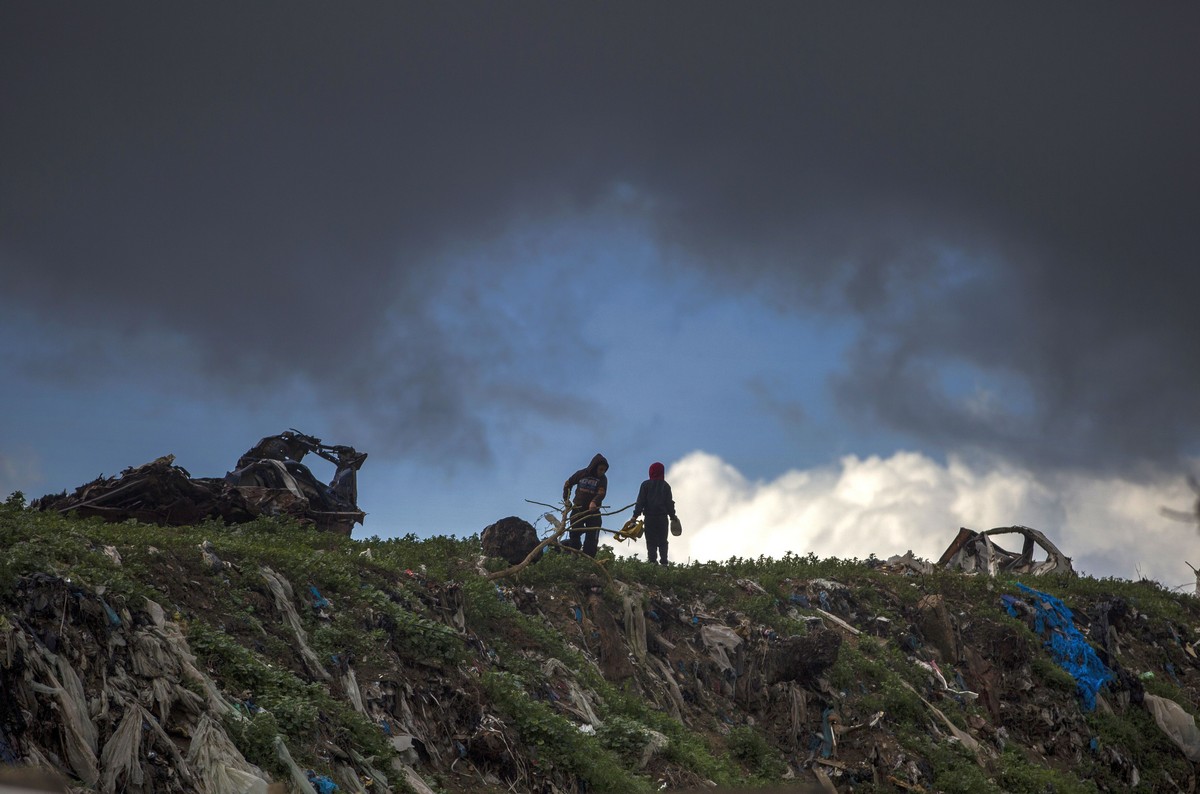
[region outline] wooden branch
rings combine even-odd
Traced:
[[[600,562],[578,550],[559,543],[559,538],[570,529],[568,521],[570,512],[574,509],[574,505],[565,499],[560,506],[552,506],[561,510],[561,519],[547,513],[547,518],[555,525],[555,531],[540,542],[521,562],[500,571],[489,573],[485,578],[490,581],[509,577],[518,573],[540,557],[545,547],[552,543],[562,550],[567,550],[591,560],[604,574],[611,586],[613,579],[605,566]],[[585,531],[598,528],[582,528],[578,531]],[[536,504],[543,504],[526,499],[526,501]]]
[[[564,526],[540,542],[527,556],[523,561],[503,570],[489,573],[486,578],[490,581],[514,575],[525,568],[541,555],[546,546],[553,543],[563,548],[570,548],[558,544],[558,539],[568,530]]]

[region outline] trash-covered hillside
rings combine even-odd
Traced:
[[[37,767],[72,792],[547,792],[630,792],[716,790],[775,784],[800,792],[1194,792],[1200,739],[1194,719],[1200,694],[1200,601],[1153,584],[1069,576],[970,575],[893,560],[736,559],[717,564],[662,566],[615,558],[604,546],[597,561],[550,548],[536,563],[508,575],[513,561],[483,556],[479,536],[356,540],[282,519],[167,527],[33,511],[15,494],[0,510],[0,771]]]

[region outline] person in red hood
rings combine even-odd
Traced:
[[[568,538],[563,545],[576,549],[580,549],[589,556],[596,557],[602,519],[599,511],[607,489],[607,479],[608,461],[598,452],[587,467],[576,472],[563,484],[563,501],[570,500],[570,488],[576,487],[570,515]]]
[[[670,485],[666,482],[664,465],[660,462],[653,462],[649,468],[649,478],[641,484],[633,514],[633,520],[644,514],[644,533],[647,544],[649,562],[668,566],[668,536],[669,520],[675,517],[675,506]]]

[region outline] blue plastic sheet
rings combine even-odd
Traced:
[[[330,777],[319,775],[310,770],[307,774],[307,778],[319,794],[334,794],[338,789],[337,785]]]
[[[824,758],[830,758],[832,754],[834,745],[834,737],[832,725],[830,718],[834,710],[831,708],[826,708],[822,714],[822,738],[820,746],[821,756]]]
[[[1033,606],[1035,614],[1035,631],[1045,638],[1044,647],[1049,649],[1055,662],[1072,676],[1085,706],[1089,711],[1095,709],[1097,692],[1115,676],[1100,660],[1095,651],[1075,626],[1071,610],[1057,598],[1017,582],[1017,587],[1033,597]],[[1003,600],[1009,614],[1016,617],[1017,612],[1010,597],[1005,596]]]
[[[108,618],[110,625],[114,626],[120,626],[122,622],[120,618],[114,610],[102,599],[99,600]]]
[[[325,598],[321,594],[316,586],[310,586],[309,590],[313,598],[313,607],[319,609],[326,608],[331,606],[330,602]]]

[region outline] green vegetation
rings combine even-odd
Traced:
[[[740,726],[731,730],[728,739],[729,752],[736,759],[750,769],[755,777],[763,781],[777,781],[786,771],[786,765],[777,751],[760,732],[749,726]]]
[[[544,702],[528,697],[525,681],[511,674],[493,671],[484,676],[484,688],[494,706],[512,721],[522,739],[532,752],[532,763],[546,762],[565,769],[585,783],[588,790],[618,794],[626,792],[649,792],[653,788],[648,780],[631,772],[627,766],[638,757],[632,754],[618,755],[616,748],[607,747],[603,738],[585,733]],[[611,731],[606,738],[614,739]]]

